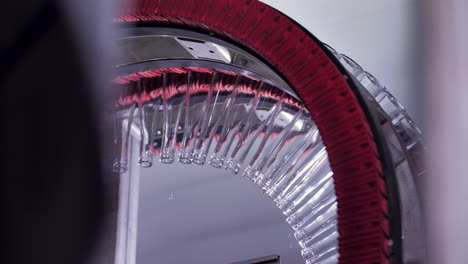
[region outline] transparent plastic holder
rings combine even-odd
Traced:
[[[330,53],[338,59],[340,59],[340,55],[341,56],[334,48],[329,45],[325,43],[322,44],[330,51]]]
[[[349,57],[343,54],[341,54],[340,53],[339,60],[341,63],[349,73],[353,75],[356,79],[360,79],[364,72],[362,68],[362,67]]]
[[[373,75],[365,71],[364,71],[362,75],[358,79],[365,89],[375,98],[378,103],[386,93],[386,90]]]
[[[400,119],[404,117],[404,113],[406,112],[402,105],[389,93],[385,93],[385,94],[381,99],[379,103],[382,108],[392,121],[393,124],[397,123]]]
[[[400,136],[407,148],[407,149],[411,149],[415,146],[420,142],[422,141],[422,134],[418,127],[416,126],[409,116],[405,113],[403,117],[396,124],[395,122],[395,126]]]

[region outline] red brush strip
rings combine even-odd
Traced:
[[[228,75],[223,71],[218,71],[213,69],[199,68],[169,68],[157,70],[141,72],[119,77],[113,80],[114,84],[123,91],[118,99],[115,100],[114,106],[116,107],[129,105],[135,102],[142,103],[154,99],[162,97],[162,87],[157,85],[152,84],[146,85],[143,95],[138,89],[134,88],[134,84],[145,78],[161,78],[163,74],[172,73],[180,74],[177,79],[172,81],[181,83],[186,81],[186,74],[189,70],[193,72],[208,73],[204,80],[197,80],[190,89],[191,93],[207,92],[211,89],[213,72],[223,75],[213,87],[214,92],[220,91],[224,91],[228,92],[237,89],[238,93],[249,94],[253,94],[260,93],[261,96],[270,98],[274,100],[282,99],[286,103],[301,109],[304,105],[296,99],[284,93],[279,89],[268,84],[262,82],[263,88],[260,92],[258,88],[260,81],[250,79],[232,72]],[[186,91],[186,84],[182,84],[176,87],[171,82],[165,96],[170,98]],[[232,76],[240,77],[238,80],[229,77]]]
[[[358,101],[347,82],[335,65],[319,47],[312,38],[292,21],[272,8],[256,0],[154,0],[134,2],[135,6],[127,8],[114,21],[123,22],[148,21],[181,25],[190,28],[195,28],[221,34],[252,49],[267,60],[283,74],[302,99],[317,125],[327,150],[334,176],[338,201],[338,219],[340,263],[389,263],[388,255],[389,243],[386,230],[389,220],[378,216],[387,215],[387,202],[385,194],[379,185],[366,187],[365,192],[340,187],[341,183],[359,179],[364,177],[379,181],[382,177],[381,165],[371,131]],[[357,200],[348,197],[361,197],[360,201],[368,199],[379,206],[370,207],[366,214],[356,214],[347,208],[354,208]],[[132,80],[134,76],[116,80],[117,84]],[[362,144],[370,146],[363,149]],[[372,189],[377,192],[367,192]]]

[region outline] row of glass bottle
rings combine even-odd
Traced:
[[[169,164],[177,160],[182,163],[209,164],[214,167],[228,170],[235,174],[240,174],[251,180],[263,190],[265,194],[272,198],[285,215],[287,221],[295,231],[295,236],[303,249],[302,253],[307,263],[337,263],[338,255],[337,237],[336,200],[332,175],[326,152],[318,131],[307,110],[284,92],[265,83],[238,76],[230,76],[222,73],[206,74],[192,71],[185,74],[166,73],[159,77],[138,81],[136,89],[143,94],[151,93],[153,98],[145,102],[133,102],[123,110],[116,113],[115,126],[115,143],[122,146],[121,159],[116,161],[114,165],[115,170],[122,173],[126,170],[129,138],[132,129],[138,128],[140,141],[140,167],[151,167],[155,156],[159,156],[160,162]]]

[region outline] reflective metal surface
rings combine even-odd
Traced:
[[[124,29],[120,29],[121,35],[116,36],[115,46],[114,49],[122,51],[114,53],[118,56],[114,58],[116,65],[116,76],[129,74],[135,72],[158,68],[181,67],[202,67],[231,70],[231,71],[245,75],[254,77],[271,84],[297,98],[298,98],[293,89],[275,72],[264,62],[247,51],[220,39],[204,34],[180,29],[168,28],[143,28]]]

